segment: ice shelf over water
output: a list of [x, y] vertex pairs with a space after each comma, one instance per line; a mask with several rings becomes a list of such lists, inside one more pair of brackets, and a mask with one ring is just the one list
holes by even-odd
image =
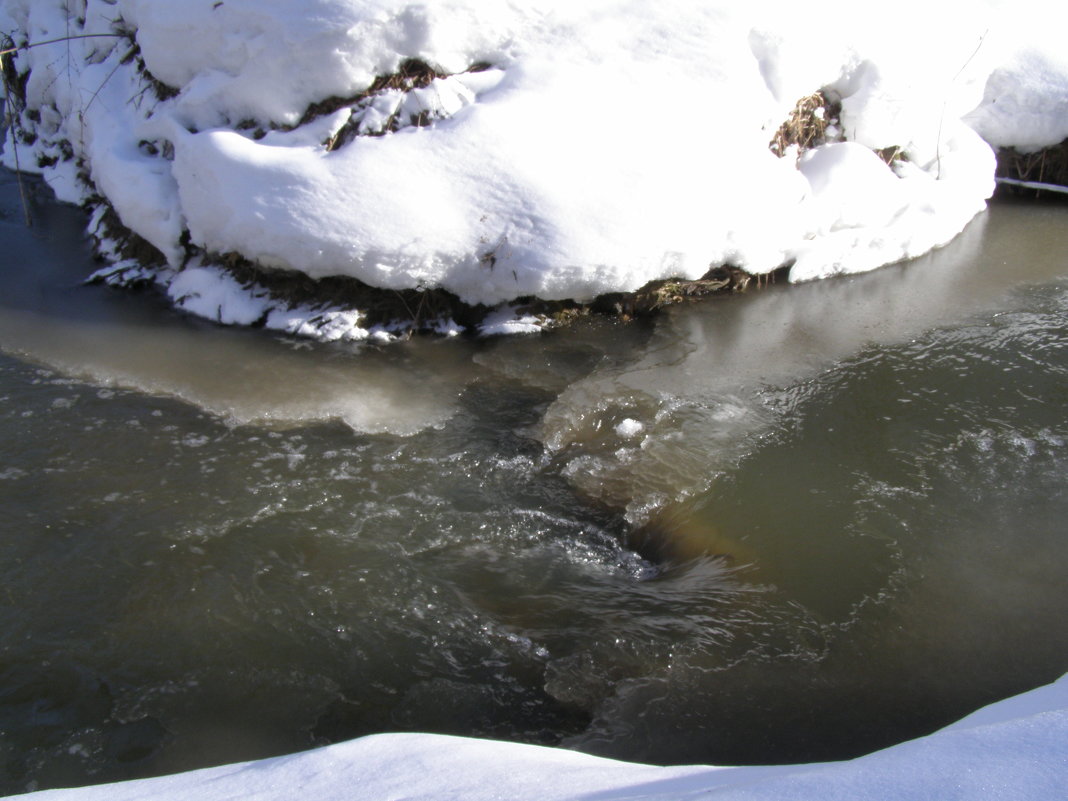
[[[124, 224], [160, 251], [167, 264], [153, 275], [165, 288], [191, 263], [198, 272], [169, 290], [175, 305], [226, 324], [259, 324], [330, 339], [368, 337], [358, 318], [320, 320], [322, 310], [294, 309], [241, 286], [212, 263], [212, 254], [238, 253], [262, 266], [295, 269], [314, 277], [342, 275], [385, 289], [445, 288], [469, 304], [501, 305], [525, 296], [582, 301], [667, 278], [698, 279], [714, 266], [730, 264], [758, 275], [792, 263], [792, 281], [866, 270], [923, 253], [950, 240], [983, 208], [995, 184], [992, 145], [1040, 149], [1068, 137], [1068, 64], [1052, 32], [1065, 30], [1068, 10], [1053, 2], [898, 3], [886, 19], [865, 5], [835, 0], [815, 8], [783, 2], [597, 2], [461, 0], [420, 4], [395, 0], [1, 0], [0, 27], [19, 45], [64, 40], [18, 51], [12, 69], [26, 80], [21, 139], [9, 130], [3, 163], [40, 172], [63, 200], [104, 197]], [[773, 154], [768, 144], [799, 99], [819, 90], [842, 105], [827, 142], [803, 154]], [[422, 86], [367, 92], [376, 77], [395, 73], [412, 59], [431, 65], [439, 77]], [[889, 165], [873, 152], [887, 147], [906, 155]], [[497, 322], [493, 331], [531, 331]]]

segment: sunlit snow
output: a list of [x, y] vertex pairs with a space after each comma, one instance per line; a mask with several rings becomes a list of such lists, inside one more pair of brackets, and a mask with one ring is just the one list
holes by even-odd
[[[1035, 147], [1058, 143], [1068, 132], [1064, 90], [1068, 67], [1052, 36], [1032, 37], [1020, 3], [904, 3], [882, 22], [854, 3], [830, 2], [815, 9], [777, 2], [570, 3], [559, 0], [513, 3], [466, 0], [421, 4], [382, 0], [188, 0], [87, 0], [84, 14], [70, 21], [62, 3], [4, 0], [0, 24], [20, 44], [85, 33], [126, 32], [127, 38], [83, 38], [20, 51], [15, 64], [28, 73], [27, 106], [39, 114], [34, 144], [6, 145], [5, 164], [41, 169], [62, 198], [75, 200], [95, 190], [113, 206], [124, 224], [152, 243], [175, 269], [188, 259], [183, 237], [203, 254], [238, 253], [265, 266], [300, 270], [314, 277], [344, 275], [387, 289], [444, 288], [467, 302], [497, 305], [525, 296], [586, 301], [600, 294], [636, 290], [653, 279], [698, 277], [726, 263], [759, 274], [793, 263], [793, 281], [866, 270], [923, 253], [950, 240], [983, 208], [994, 186], [991, 143]], [[838, 138], [802, 155], [771, 153], [769, 141], [798, 99], [819, 90], [841, 102]], [[412, 58], [432, 65], [444, 76], [406, 94], [392, 89], [358, 101], [377, 76], [393, 73]], [[179, 93], [161, 101], [138, 69], [139, 58], [151, 76]], [[196, 312], [237, 302], [211, 300], [202, 274]], [[900, 148], [906, 159], [887, 166], [872, 149]], [[332, 98], [354, 98], [320, 117], [308, 111]], [[80, 186], [73, 164], [82, 159], [92, 186]], [[1059, 12], [1040, 3], [1045, 31]], [[65, 141], [74, 156], [50, 165]], [[346, 124], [359, 136], [334, 141]], [[423, 126], [387, 124], [420, 116]], [[213, 291], [224, 296], [233, 288], [221, 280]]]

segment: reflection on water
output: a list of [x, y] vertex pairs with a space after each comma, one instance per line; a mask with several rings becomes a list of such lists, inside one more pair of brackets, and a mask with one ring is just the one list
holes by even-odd
[[1, 178], [0, 225], [6, 254], [0, 279], [0, 509], [0, 792], [139, 776], [274, 754], [376, 731], [416, 729], [517, 739], [659, 762], [760, 762], [849, 756], [930, 730], [988, 701], [1053, 679], [1068, 668], [1063, 528], [1068, 506], [1066, 209], [998, 205], [949, 247], [915, 263], [844, 280], [789, 287], [672, 310], [654, 322], [583, 321], [569, 331], [537, 337], [341, 349], [205, 325], [168, 312], [151, 297], [80, 285], [91, 268], [80, 241], [81, 214], [38, 199], [35, 230], [23, 230], [9, 176]]

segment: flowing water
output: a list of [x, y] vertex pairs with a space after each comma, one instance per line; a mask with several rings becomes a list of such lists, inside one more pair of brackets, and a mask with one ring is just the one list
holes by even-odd
[[1054, 679], [1068, 669], [1068, 583], [1062, 581], [1068, 550], [1068, 207], [996, 204], [951, 245], [917, 262], [858, 277], [766, 290], [670, 310], [654, 321], [584, 320], [568, 330], [532, 337], [338, 347], [216, 327], [172, 313], [151, 296], [82, 285], [90, 270], [79, 210], [55, 205], [32, 183], [34, 228], [24, 228], [12, 175], [0, 175], [0, 567], [0, 792], [107, 781], [278, 754], [373, 732], [418, 730], [514, 739], [654, 762], [756, 763], [848, 757], [933, 730], [983, 704]]

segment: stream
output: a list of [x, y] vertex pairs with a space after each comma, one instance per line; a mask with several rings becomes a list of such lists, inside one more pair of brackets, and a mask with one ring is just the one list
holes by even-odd
[[176, 313], [154, 295], [83, 284], [94, 268], [80, 210], [53, 202], [41, 182], [27, 179], [34, 226], [25, 227], [14, 175], [1, 172], [0, 197], [0, 794], [126, 779], [282, 754], [380, 731], [424, 731], [508, 739], [654, 763], [756, 764], [848, 758], [932, 731], [987, 703], [1056, 679], [1068, 669], [1068, 536], [1068, 205], [997, 200], [950, 245], [923, 258], [866, 274], [706, 300], [629, 323], [595, 316], [543, 335], [342, 346], [214, 325]]

